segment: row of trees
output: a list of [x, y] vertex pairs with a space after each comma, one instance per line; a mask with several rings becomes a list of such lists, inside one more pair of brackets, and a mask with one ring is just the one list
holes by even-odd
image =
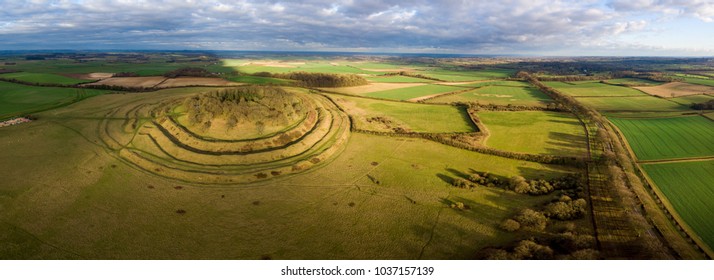
[[183, 76], [190, 77], [217, 77], [216, 75], [207, 70], [203, 68], [193, 67], [186, 67], [167, 72], [162, 76], [169, 78], [174, 78]]
[[255, 76], [270, 77], [284, 79], [288, 79], [297, 81], [299, 86], [308, 87], [346, 87], [364, 85], [369, 83], [367, 80], [360, 76], [353, 74], [342, 74], [320, 73], [315, 73], [300, 71], [296, 72], [280, 73], [259, 72], [254, 74]]
[[694, 103], [690, 106], [692, 109], [699, 110], [714, 110], [714, 100], [709, 100], [709, 101], [701, 103]]

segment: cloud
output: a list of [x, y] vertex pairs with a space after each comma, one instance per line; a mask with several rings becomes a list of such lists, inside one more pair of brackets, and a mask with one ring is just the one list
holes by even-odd
[[511, 52], [549, 50], [587, 45], [598, 46], [612, 42], [612, 37], [648, 29], [648, 21], [631, 16], [641, 10], [671, 16], [689, 16], [711, 21], [714, 14], [711, 3], [706, 1], [663, 1], [647, 0], [598, 2], [590, 0], [582, 1], [515, 0], [491, 1], [448, 0], [442, 1], [412, 0], [391, 2], [372, 0], [357, 1], [353, 0], [264, 1], [250, 0], [226, 1], [163, 0], [151, 1], [130, 0], [116, 1], [103, 0], [91, 1], [60, 0], [52, 1], [0, 1], [0, 48], [97, 48], [182, 49], [191, 48], [288, 50], [303, 49], [341, 50], [358, 49], [434, 50], [483, 53], [504, 51]]

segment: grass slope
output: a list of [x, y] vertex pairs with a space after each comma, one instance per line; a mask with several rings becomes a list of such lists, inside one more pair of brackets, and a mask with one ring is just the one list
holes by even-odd
[[677, 212], [682, 218], [703, 240], [710, 248], [714, 248], [714, 208], [714, 204], [710, 203], [714, 200], [714, 185], [710, 182], [714, 182], [714, 161], [708, 161], [683, 162], [673, 163], [649, 164], [643, 164], [642, 167], [648, 175], [667, 198]]
[[638, 119], [609, 118], [624, 134], [631, 147], [639, 160], [655, 160], [694, 157], [714, 156], [714, 122], [700, 116], [693, 116], [689, 117], [660, 118]]
[[584, 128], [576, 118], [569, 114], [552, 112], [534, 111], [504, 112], [492, 111], [482, 111], [477, 114], [490, 133], [486, 145], [498, 149], [525, 153], [558, 155], [567, 156], [586, 156], [587, 148]]

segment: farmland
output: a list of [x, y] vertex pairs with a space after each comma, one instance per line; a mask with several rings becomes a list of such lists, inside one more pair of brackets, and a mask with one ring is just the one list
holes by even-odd
[[[640, 258], [702, 258], [690, 244], [669, 246], [646, 240], [655, 229], [636, 210], [649, 193], [627, 193], [640, 187], [634, 177], [641, 175], [628, 168], [628, 155], [617, 150], [619, 141], [600, 142], [609, 120], [620, 129], [640, 164], [677, 210], [697, 232], [710, 230], [700, 220], [713, 212], [700, 202], [685, 210], [687, 197], [665, 189], [680, 181], [703, 197], [714, 150], [714, 123], [705, 117], [712, 112], [690, 110], [688, 104], [712, 99], [707, 94], [664, 99], [650, 96], [629, 86], [653, 87], [661, 83], [635, 78], [613, 78], [616, 72], [576, 73], [558, 80], [603, 78], [599, 81], [544, 82], [558, 93], [530, 78], [530, 72], [539, 77], [562, 77], [548, 70], [579, 71], [572, 61], [543, 61], [529, 58], [429, 57], [378, 55], [317, 55], [235, 53], [118, 53], [103, 54], [43, 54], [44, 61], [21, 55], [3, 57], [2, 76], [39, 84], [31, 87], [18, 82], [0, 82], [0, 120], [32, 113], [31, 118], [0, 128], [0, 249], [0, 259], [401, 259], [540, 258], [559, 259]], [[306, 83], [311, 77], [318, 81], [347, 79], [356, 83]], [[304, 78], [280, 73], [303, 72], [321, 73]], [[650, 77], [650, 70], [632, 73], [632, 77]], [[661, 210], [649, 207], [646, 213], [655, 217]], [[593, 107], [606, 115], [601, 124]], [[670, 227], [658, 225], [667, 239]], [[674, 180], [685, 175], [704, 179]], [[537, 255], [518, 254], [536, 248]], [[88, 87], [120, 89], [114, 92]]]
[[[356, 128], [377, 131], [392, 132], [394, 128], [400, 127], [408, 131], [421, 132], [471, 132], [476, 130], [464, 109], [450, 106], [418, 104], [410, 103], [387, 101], [345, 96], [330, 95], [342, 109], [354, 117]], [[384, 121], [367, 121], [380, 116]]]
[[566, 156], [584, 156], [586, 152], [584, 129], [577, 119], [568, 114], [552, 112], [535, 111], [513, 112], [494, 112], [484, 111], [477, 114], [491, 134], [485, 144], [498, 149], [526, 153], [559, 155]]
[[462, 90], [464, 89], [462, 88], [452, 86], [436, 85], [425, 85], [421, 86], [412, 87], [396, 89], [381, 91], [371, 92], [364, 95], [370, 97], [383, 98], [397, 100], [404, 100], [437, 94], [452, 92]]
[[643, 92], [627, 87], [621, 86], [610, 85], [596, 81], [589, 81], [587, 82], [570, 83], [562, 82], [545, 82], [545, 84], [575, 97], [603, 97], [646, 96]]
[[714, 87], [699, 85], [688, 83], [677, 82], [673, 82], [658, 86], [646, 87], [638, 87], [636, 88], [652, 95], [666, 98], [679, 97], [693, 95], [710, 94], [714, 93]]
[[[521, 195], [495, 188], [475, 191], [452, 188], [444, 178], [453, 178], [471, 169], [490, 172], [506, 177], [521, 175], [531, 178], [560, 176], [575, 169], [509, 159], [471, 152], [425, 140], [383, 137], [352, 133], [342, 152], [322, 167], [284, 178], [243, 186], [210, 186], [166, 179], [128, 164], [114, 153], [107, 153], [97, 129], [106, 113], [113, 111], [112, 107], [130, 111], [136, 102], [188, 96], [207, 89], [186, 88], [133, 95], [104, 95], [53, 111], [36, 122], [8, 128], [0, 136], [0, 148], [4, 151], [1, 171], [6, 179], [2, 199], [4, 210], [1, 214], [4, 244], [16, 244], [2, 251], [2, 258], [151, 258], [221, 258], [238, 259], [367, 258], [402, 259], [425, 258], [467, 258], [473, 253], [471, 249], [500, 244], [517, 238], [515, 234], [501, 232], [496, 224], [522, 207], [542, 204], [548, 197]], [[449, 208], [448, 201], [464, 202], [471, 207], [466, 212]], [[39, 167], [32, 161], [37, 157], [45, 158]], [[111, 135], [121, 136], [120, 130], [109, 128]], [[67, 165], [66, 161], [81, 162], [81, 167]], [[340, 234], [324, 234], [325, 227]], [[453, 230], [463, 231], [465, 235], [454, 236]], [[308, 221], [321, 220], [320, 226]], [[23, 174], [38, 174], [30, 179]], [[116, 120], [118, 126], [125, 121]]]
[[609, 118], [623, 132], [639, 160], [656, 160], [695, 157], [709, 157], [714, 156], [714, 122], [700, 116], [693, 116], [689, 117], [658, 118], [642, 119], [629, 119]]
[[649, 96], [643, 96], [641, 97], [581, 97], [576, 99], [586, 105], [605, 112], [610, 111], [677, 111], [688, 110], [688, 107], [671, 101]]
[[0, 119], [31, 113], [48, 109], [65, 105], [93, 96], [107, 92], [107, 91], [88, 89], [59, 88], [45, 87], [38, 87], [22, 85], [0, 81]]
[[543, 106], [552, 100], [546, 95], [534, 87], [524, 86], [508, 86], [494, 85], [492, 86], [485, 86], [474, 90], [456, 94], [442, 96], [430, 100], [427, 102], [442, 103], [450, 103], [454, 102], [488, 104], [505, 105]]
[[69, 85], [87, 82], [89, 82], [92, 80], [77, 79], [54, 74], [42, 73], [37, 73], [17, 72], [15, 73], [0, 74], [0, 78], [10, 79], [14, 79], [25, 82], [32, 83], [40, 83], [60, 85]]
[[714, 217], [714, 208], [711, 207], [711, 202], [714, 197], [714, 187], [711, 183], [714, 179], [714, 160], [704, 161], [678, 162], [668, 163], [642, 164], [643, 168], [682, 218], [703, 240], [710, 248], [714, 248], [714, 226], [711, 222]]

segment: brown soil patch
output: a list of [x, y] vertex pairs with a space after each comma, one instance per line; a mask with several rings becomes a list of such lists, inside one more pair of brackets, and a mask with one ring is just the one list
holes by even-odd
[[162, 88], [174, 87], [193, 86], [233, 86], [242, 84], [229, 81], [219, 78], [197, 77], [181, 77], [177, 78], [168, 79], [162, 83], [156, 86]]
[[714, 94], [714, 87], [711, 87], [702, 85], [698, 85], [680, 82], [673, 82], [657, 86], [645, 87], [633, 87], [651, 95], [667, 98], [686, 96], [692, 95], [705, 94]]
[[112, 86], [135, 87], [144, 87], [149, 88], [153, 87], [157, 85], [166, 79], [165, 77], [157, 76], [152, 76], [148, 77], [120, 77], [108, 78], [88, 85], [108, 85]]
[[356, 94], [358, 95], [364, 93], [376, 92], [381, 91], [402, 88], [413, 87], [417, 86], [426, 85], [425, 83], [369, 83], [371, 84], [360, 86], [349, 87], [333, 88], [324, 88], [324, 90], [342, 93], [349, 94]]

